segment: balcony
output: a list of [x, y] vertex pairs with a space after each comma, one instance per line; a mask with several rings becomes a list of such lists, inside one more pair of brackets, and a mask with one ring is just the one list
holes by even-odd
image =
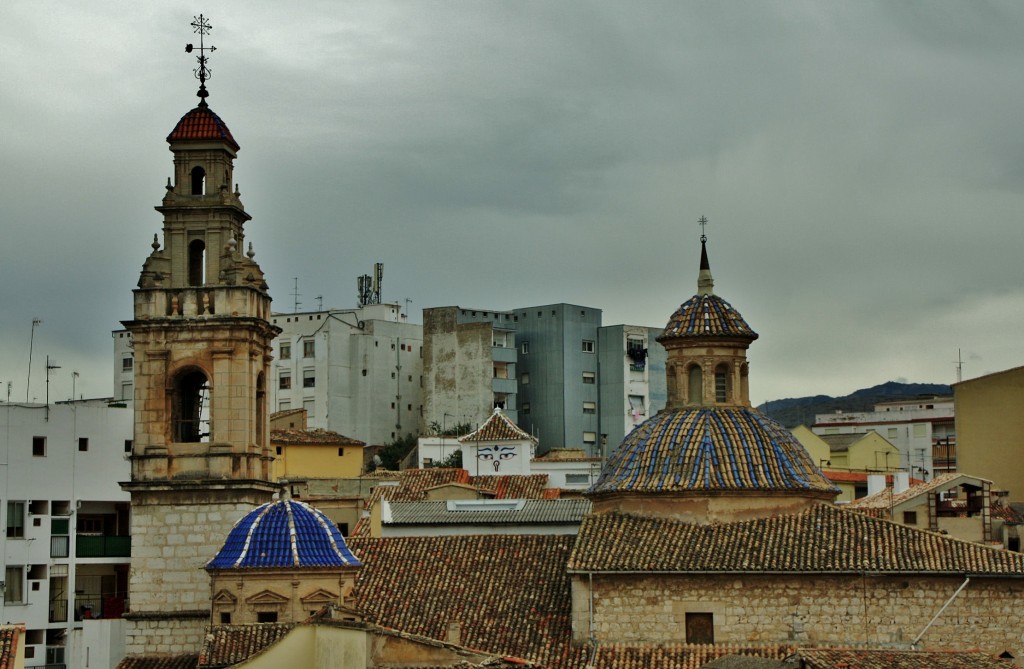
[[131, 536], [116, 536], [88, 535], [78, 534], [76, 538], [76, 557], [85, 558], [131, 557]]

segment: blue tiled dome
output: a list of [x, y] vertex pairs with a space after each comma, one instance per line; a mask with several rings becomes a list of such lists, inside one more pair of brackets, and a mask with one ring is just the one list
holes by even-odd
[[320, 567], [361, 566], [359, 562], [349, 550], [338, 528], [320, 511], [302, 502], [290, 499], [282, 499], [259, 506], [235, 524], [218, 554], [205, 565], [209, 569], [295, 567]]

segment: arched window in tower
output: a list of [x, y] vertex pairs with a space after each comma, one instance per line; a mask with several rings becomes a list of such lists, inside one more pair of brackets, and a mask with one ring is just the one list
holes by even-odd
[[206, 373], [196, 368], [189, 368], [177, 374], [174, 381], [172, 394], [171, 429], [173, 442], [185, 443], [208, 442], [210, 436], [209, 409], [209, 387]]
[[205, 185], [206, 173], [203, 167], [199, 166], [195, 166], [191, 171], [191, 195], [205, 195]]
[[688, 369], [688, 390], [687, 403], [694, 405], [703, 404], [703, 376], [701, 366], [694, 364]]
[[195, 239], [189, 243], [188, 250], [188, 284], [191, 286], [200, 286], [205, 284], [205, 242], [200, 239]]
[[729, 399], [729, 368], [724, 362], [715, 367], [715, 402], [727, 402]]
[[265, 447], [265, 428], [264, 424], [266, 419], [266, 405], [267, 401], [265, 389], [265, 377], [262, 371], [258, 375], [256, 385], [256, 444], [260, 447]]
[[749, 402], [749, 381], [748, 374], [749, 372], [747, 363], [740, 366], [740, 381], [741, 385], [740, 390], [740, 399], [745, 402]]

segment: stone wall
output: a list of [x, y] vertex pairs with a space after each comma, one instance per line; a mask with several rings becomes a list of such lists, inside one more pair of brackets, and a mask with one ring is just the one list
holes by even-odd
[[209, 623], [208, 615], [203, 617], [129, 619], [125, 645], [126, 655], [134, 655], [164, 653], [199, 653], [205, 634], [205, 628]]
[[[593, 576], [593, 636], [601, 643], [630, 642], [686, 642], [686, 613], [713, 613], [715, 643], [793, 643], [908, 647], [964, 581], [962, 577], [773, 575], [597, 575]], [[1019, 658], [1024, 652], [1024, 611], [1019, 604], [1024, 593], [1024, 580], [974, 578], [924, 636], [921, 643], [924, 648], [979, 648], [995, 654], [1008, 651]], [[573, 576], [573, 637], [580, 642], [590, 635], [591, 590], [588, 575]]]

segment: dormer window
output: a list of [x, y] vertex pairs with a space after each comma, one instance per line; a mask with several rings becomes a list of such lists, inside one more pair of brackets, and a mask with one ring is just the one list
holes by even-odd
[[191, 195], [205, 195], [205, 183], [206, 173], [204, 168], [200, 166], [195, 166], [191, 171]]

